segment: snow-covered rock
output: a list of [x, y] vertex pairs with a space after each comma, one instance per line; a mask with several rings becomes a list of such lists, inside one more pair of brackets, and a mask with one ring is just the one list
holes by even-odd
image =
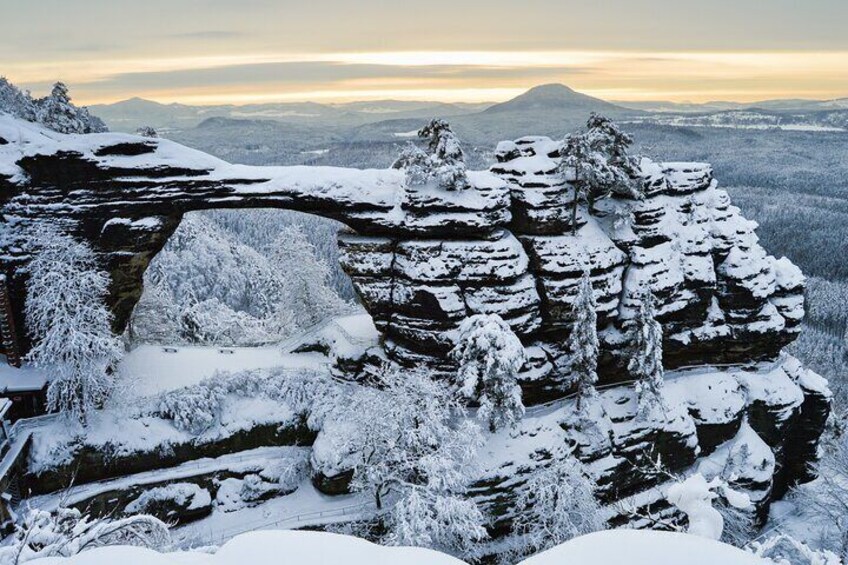
[[[91, 244], [112, 280], [109, 302], [121, 330], [140, 295], [143, 272], [188, 211], [212, 208], [272, 207], [299, 210], [340, 220], [351, 229], [340, 235], [341, 261], [382, 337], [382, 351], [351, 345], [339, 359], [389, 359], [447, 374], [457, 368], [448, 355], [461, 322], [474, 314], [498, 314], [521, 340], [529, 354], [519, 377], [528, 406], [563, 396], [569, 355], [567, 342], [578, 283], [588, 270], [597, 309], [600, 334], [599, 385], [627, 381], [628, 326], [643, 288], [652, 290], [664, 337], [664, 363], [667, 369], [731, 365], [735, 368], [682, 371], [667, 383], [666, 393], [677, 412], [648, 423], [633, 417], [626, 394], [609, 393], [624, 404], [612, 403], [597, 423], [603, 445], [583, 436], [575, 440], [603, 477], [600, 483], [634, 493], [650, 485], [648, 475], [630, 470], [645, 447], [658, 445], [672, 464], [685, 467], [737, 437], [745, 419], [775, 456], [776, 492], [810, 476], [802, 469], [811, 460], [830, 405], [826, 385], [786, 359], [767, 370], [757, 363], [777, 360], [782, 349], [796, 337], [803, 314], [804, 275], [786, 259], [773, 259], [758, 243], [755, 223], [746, 220], [718, 186], [709, 164], [641, 161], [644, 199], [610, 198], [598, 202], [592, 212], [581, 205], [572, 227], [573, 187], [556, 173], [561, 144], [544, 137], [529, 137], [499, 144], [493, 169], [469, 173], [467, 190], [446, 190], [431, 182], [408, 187], [402, 171], [309, 167], [254, 167], [233, 165], [166, 140], [119, 134], [64, 135], [7, 115], [0, 120], [0, 214], [5, 229], [0, 234], [0, 266], [8, 277], [20, 340], [26, 350], [26, 326], [23, 314], [27, 263], [34, 252], [21, 227], [37, 227], [41, 222], [58, 223]], [[345, 339], [326, 334], [315, 347], [344, 347]], [[267, 415], [274, 403], [260, 399], [251, 408]], [[758, 364], [751, 373], [737, 366]]]

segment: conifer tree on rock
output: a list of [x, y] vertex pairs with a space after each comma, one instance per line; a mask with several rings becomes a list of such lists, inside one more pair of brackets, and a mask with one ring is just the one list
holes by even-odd
[[603, 162], [599, 155], [593, 150], [586, 134], [570, 134], [564, 139], [561, 151], [561, 160], [559, 166], [559, 173], [563, 180], [571, 185], [574, 192], [572, 204], [571, 223], [572, 235], [576, 235], [577, 227], [577, 215], [580, 204], [589, 204], [593, 188], [605, 182], [604, 177], [606, 173]]
[[526, 360], [526, 355], [523, 345], [508, 325], [496, 314], [489, 315], [479, 314], [465, 319], [459, 326], [457, 344], [450, 354], [459, 365], [457, 377], [459, 391], [464, 397], [479, 402], [478, 418], [487, 423], [492, 432], [504, 427], [513, 427], [523, 416], [525, 411], [521, 389], [517, 382], [517, 375]]
[[576, 233], [577, 225], [577, 212], [580, 204], [586, 204], [591, 212], [597, 200], [614, 195], [632, 198], [640, 198], [639, 166], [636, 160], [627, 153], [633, 139], [608, 118], [593, 113], [587, 121], [587, 132], [567, 135], [562, 144], [559, 172], [564, 181], [570, 183], [574, 190], [574, 199], [572, 205], [572, 234]]
[[640, 295], [639, 305], [636, 316], [632, 323], [630, 334], [631, 351], [628, 369], [633, 378], [637, 380], [636, 387], [638, 398], [638, 411], [641, 416], [647, 417], [657, 409], [665, 410], [665, 404], [662, 393], [664, 374], [662, 362], [662, 327], [656, 319], [655, 301], [652, 292], [646, 288]]
[[633, 142], [633, 137], [623, 131], [609, 118], [593, 112], [587, 122], [587, 138], [591, 147], [602, 155], [609, 170], [609, 178], [606, 184], [599, 186], [594, 195], [594, 199], [606, 197], [614, 195], [637, 199], [642, 196], [638, 179], [640, 174], [639, 160], [629, 154], [629, 149]]
[[17, 118], [29, 121], [36, 121], [36, 113], [33, 101], [29, 93], [23, 92], [4, 77], [0, 77], [0, 112], [5, 112]]
[[459, 140], [446, 121], [434, 118], [417, 133], [419, 137], [427, 141], [428, 151], [424, 151], [411, 143], [407, 145], [393, 165], [393, 168], [406, 170], [407, 186], [423, 185], [434, 180], [443, 189], [451, 191], [468, 189], [471, 185], [468, 179], [464, 153]]
[[570, 366], [574, 382], [577, 388], [577, 399], [576, 406], [578, 411], [584, 408], [584, 403], [598, 395], [594, 387], [598, 379], [597, 370], [600, 344], [597, 333], [597, 322], [596, 305], [588, 269], [585, 270], [580, 281], [574, 307], [574, 319], [573, 328], [568, 341], [568, 346], [571, 353]]
[[111, 369], [123, 354], [123, 348], [111, 328], [112, 316], [105, 304], [109, 281], [108, 275], [98, 270], [95, 254], [88, 245], [58, 231], [44, 230], [38, 236], [38, 250], [29, 266], [30, 275], [25, 308], [29, 328], [35, 343], [28, 356], [29, 361], [50, 373], [53, 378], [47, 392], [48, 409], [65, 413], [86, 425], [89, 414], [106, 400], [112, 389]]
[[104, 123], [98, 118], [92, 116], [86, 108], [79, 108], [71, 103], [68, 87], [62, 82], [56, 82], [49, 96], [39, 99], [34, 102], [37, 120], [38, 122], [55, 131], [68, 134], [75, 133], [83, 134], [104, 132], [108, 131]]

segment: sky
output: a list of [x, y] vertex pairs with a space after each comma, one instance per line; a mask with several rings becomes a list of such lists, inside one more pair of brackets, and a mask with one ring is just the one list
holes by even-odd
[[167, 103], [207, 104], [303, 101], [332, 102], [375, 99], [440, 100], [451, 102], [502, 101], [539, 84], [560, 82], [587, 94], [611, 100], [750, 101], [778, 98], [830, 99], [848, 96], [848, 0], [372, 0], [0, 0], [0, 75], [42, 96], [57, 79], [68, 83], [76, 103], [85, 104], [112, 102], [136, 96]]

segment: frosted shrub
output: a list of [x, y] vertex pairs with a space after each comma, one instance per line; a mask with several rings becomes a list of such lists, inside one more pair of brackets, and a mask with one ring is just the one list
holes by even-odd
[[285, 405], [295, 413], [304, 417], [312, 429], [318, 429], [328, 411], [332, 411], [340, 401], [342, 386], [323, 373], [306, 370], [269, 369], [247, 371], [230, 375], [218, 374], [195, 385], [167, 392], [158, 397], [151, 412], [165, 418], [172, 420], [177, 428], [198, 435], [218, 424], [227, 396], [246, 398], [265, 398], [275, 400]]
[[294, 491], [302, 482], [310, 477], [312, 470], [306, 450], [299, 451], [294, 455], [278, 459], [273, 461], [262, 470], [259, 474], [265, 480], [276, 483], [282, 491]]
[[224, 401], [227, 395], [226, 389], [210, 383], [169, 392], [160, 397], [158, 411], [163, 417], [173, 420], [175, 426], [179, 429], [194, 434], [200, 434], [212, 427], [218, 422]]
[[60, 508], [52, 513], [41, 510], [30, 510], [16, 529], [14, 537], [9, 544], [0, 549], [0, 565], [15, 565], [37, 559], [53, 557], [69, 557], [87, 550], [105, 546], [120, 545], [141, 546], [161, 551], [166, 549], [172, 544], [167, 525], [152, 516], [140, 515], [118, 520], [94, 519], [83, 516], [78, 509]]
[[520, 487], [515, 506], [517, 514], [513, 527], [515, 549], [511, 552], [510, 559], [516, 562], [521, 556], [545, 550], [575, 537], [604, 529], [606, 524], [602, 516], [600, 505], [594, 495], [595, 483], [581, 463], [570, 454], [556, 455], [549, 464], [534, 471], [524, 485]]
[[778, 534], [760, 542], [754, 543], [750, 549], [756, 556], [769, 560], [776, 565], [843, 565], [843, 561], [833, 552], [826, 550], [815, 550], [803, 543], [785, 534]]

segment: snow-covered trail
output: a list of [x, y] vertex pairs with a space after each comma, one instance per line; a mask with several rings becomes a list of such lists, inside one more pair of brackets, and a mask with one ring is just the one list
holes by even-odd
[[341, 522], [371, 515], [377, 511], [373, 501], [368, 494], [356, 494], [329, 496], [318, 492], [307, 478], [295, 492], [288, 496], [275, 498], [256, 506], [231, 512], [225, 512], [215, 509], [209, 517], [177, 528], [172, 532], [178, 545], [183, 548], [219, 545], [240, 534], [251, 531], [266, 530], [293, 529]]
[[379, 336], [369, 316], [358, 309], [327, 318], [276, 344], [258, 347], [173, 346], [143, 345], [135, 348], [124, 357], [119, 367], [123, 391], [122, 396], [147, 397], [164, 392], [193, 385], [220, 372], [234, 372], [281, 367], [292, 369], [319, 369], [330, 365], [331, 359], [318, 352], [293, 353], [301, 345], [337, 335], [346, 347], [367, 347], [377, 343]]

